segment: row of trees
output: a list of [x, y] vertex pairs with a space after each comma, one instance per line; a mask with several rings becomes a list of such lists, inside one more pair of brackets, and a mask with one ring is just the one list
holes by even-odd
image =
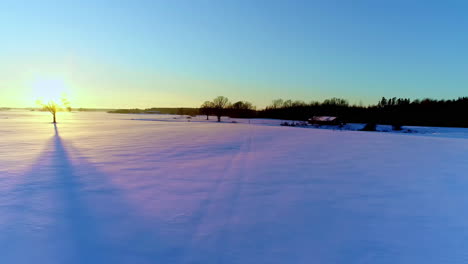
[[206, 101], [200, 106], [199, 113], [205, 115], [207, 120], [209, 120], [209, 116], [212, 115], [218, 116], [217, 117], [218, 122], [220, 122], [222, 116], [227, 116], [239, 118], [247, 118], [256, 116], [256, 110], [252, 103], [245, 101], [239, 101], [231, 104], [228, 98], [222, 96], [218, 96], [212, 101]]
[[[199, 109], [193, 108], [178, 108], [176, 113], [193, 115], [200, 114], [206, 115], [207, 119], [211, 116], [216, 116], [219, 123], [223, 115], [238, 118], [254, 118], [252, 117], [282, 119], [304, 121], [313, 116], [337, 116], [345, 122], [391, 124], [398, 128], [403, 125], [448, 126], [468, 127], [468, 97], [463, 97], [453, 100], [435, 100], [431, 99], [413, 100], [406, 98], [383, 98], [375, 105], [366, 106], [350, 105], [347, 100], [339, 98], [331, 98], [321, 102], [313, 101], [309, 103], [302, 101], [297, 101], [277, 99], [264, 109], [257, 111], [252, 103], [245, 101], [240, 101], [232, 103], [225, 96], [219, 96], [210, 101], [204, 102]], [[47, 103], [38, 102], [42, 109], [51, 113], [53, 118], [53, 122], [56, 123], [56, 112], [65, 110], [71, 111], [70, 102], [63, 97], [60, 103], [51, 101]]]
[[302, 101], [297, 101], [278, 99], [274, 100], [271, 105], [267, 106], [264, 110], [257, 111], [255, 106], [251, 103], [246, 101], [239, 101], [234, 103], [230, 103], [229, 99], [223, 96], [219, 96], [211, 101], [206, 101], [199, 107], [199, 113], [205, 115], [208, 121], [209, 116], [217, 116], [218, 122], [220, 122], [222, 116], [228, 116], [238, 118], [249, 118], [258, 117], [284, 119], [295, 120], [306, 120], [312, 116], [310, 115], [342, 115], [349, 107], [348, 101], [338, 98], [334, 98], [328, 99], [321, 103], [319, 102], [313, 102], [308, 104]]
[[315, 101], [310, 102], [276, 99], [263, 110], [258, 110], [249, 102], [241, 101], [231, 104], [226, 97], [220, 96], [211, 101], [205, 101], [199, 109], [199, 113], [207, 116], [214, 115], [218, 117], [219, 122], [223, 116], [246, 118], [258, 117], [259, 118], [271, 118], [304, 121], [313, 116], [337, 116], [345, 122], [390, 124], [399, 127], [403, 125], [446, 126], [468, 127], [468, 97], [461, 97], [457, 99], [451, 100], [418, 99], [413, 101], [407, 98], [387, 98], [383, 97], [374, 105], [367, 106], [357, 105], [351, 105], [346, 99], [336, 98], [327, 99], [321, 102]]
[[409, 125], [438, 126], [449, 126], [468, 127], [468, 97], [461, 97], [454, 100], [441, 100], [427, 99], [410, 101], [409, 99], [395, 98], [390, 99], [382, 98], [378, 105], [369, 107], [367, 110], [371, 116], [368, 118], [372, 118], [379, 123], [383, 123]]

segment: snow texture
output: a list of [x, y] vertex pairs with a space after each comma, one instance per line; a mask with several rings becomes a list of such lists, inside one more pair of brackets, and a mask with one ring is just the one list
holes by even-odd
[[424, 132], [407, 134], [330, 130], [278, 126], [281, 120], [256, 120], [227, 119], [223, 124], [194, 117], [190, 122], [183, 117], [162, 115], [122, 115], [102, 113], [59, 113], [56, 129], [50, 122], [50, 114], [37, 112], [7, 111], [0, 114], [0, 263], [328, 263], [468, 263], [468, 129], [412, 128]]

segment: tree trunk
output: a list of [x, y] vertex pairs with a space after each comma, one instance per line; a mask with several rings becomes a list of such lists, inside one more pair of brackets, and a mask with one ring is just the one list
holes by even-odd
[[209, 120], [209, 115], [207, 115], [206, 120]]
[[53, 123], [56, 124], [56, 113], [53, 113]]
[[221, 120], [221, 116], [219, 115], [216, 117], [218, 118], [218, 122], [222, 121]]

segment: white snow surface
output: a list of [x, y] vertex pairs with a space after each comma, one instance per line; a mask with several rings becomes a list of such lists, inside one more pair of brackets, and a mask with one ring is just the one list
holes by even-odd
[[281, 120], [234, 120], [218, 123], [198, 117], [189, 122], [176, 116], [156, 115], [124, 115], [101, 113], [59, 113], [57, 129], [50, 122], [51, 116], [46, 113], [15, 111], [0, 112], [0, 263], [328, 263], [468, 263], [468, 129], [432, 128], [416, 128], [426, 133], [407, 134], [348, 131], [278, 126]]

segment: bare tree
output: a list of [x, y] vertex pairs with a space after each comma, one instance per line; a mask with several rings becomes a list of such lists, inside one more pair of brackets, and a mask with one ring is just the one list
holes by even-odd
[[247, 101], [239, 101], [237, 102], [232, 104], [231, 107], [232, 109], [241, 110], [245, 109], [250, 110], [254, 110], [255, 108], [252, 103], [251, 103]]
[[232, 104], [230, 107], [229, 111], [230, 117], [237, 117], [242, 118], [253, 117], [255, 114], [255, 107], [252, 103], [245, 101], [239, 101], [237, 102]]
[[65, 110], [71, 112], [72, 108], [71, 109], [70, 102], [65, 98], [61, 98], [62, 103], [60, 104], [52, 100], [47, 103], [42, 103], [41, 101], [37, 101], [37, 103], [41, 106], [44, 111], [47, 111], [51, 113], [53, 117], [53, 123], [56, 124], [56, 115], [58, 111], [62, 111]]
[[229, 99], [223, 96], [219, 96], [215, 98], [212, 103], [214, 112], [218, 119], [218, 123], [219, 122], [221, 121], [221, 117], [224, 113], [225, 115], [226, 108], [230, 107], [229, 106]]
[[199, 110], [201, 114], [206, 115], [206, 120], [209, 120], [209, 115], [213, 114], [213, 103], [209, 101], [206, 101], [201, 105]]
[[272, 101], [272, 105], [268, 108], [274, 109], [277, 109], [282, 107], [284, 102], [283, 99], [276, 99]]
[[[324, 100], [323, 105], [330, 105], [341, 106], [345, 107], [349, 106], [349, 102], [347, 100], [339, 98], [335, 98], [335, 97], [333, 98]], [[384, 97], [383, 99], [385, 99]]]

